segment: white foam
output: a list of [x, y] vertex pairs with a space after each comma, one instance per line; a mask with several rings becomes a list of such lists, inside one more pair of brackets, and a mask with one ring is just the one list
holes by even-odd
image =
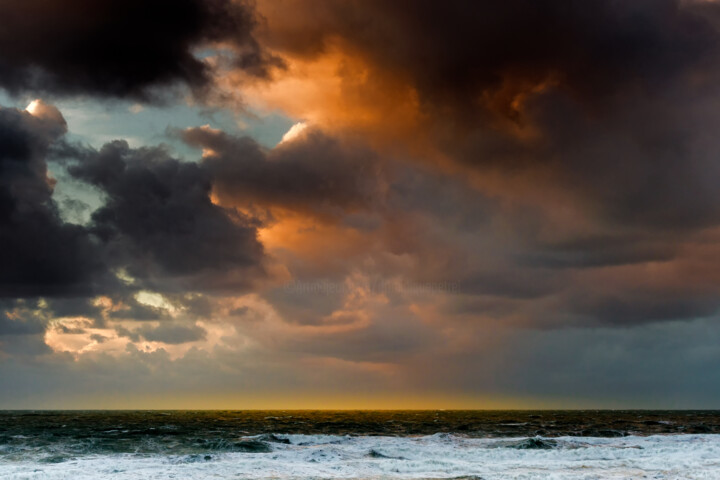
[[487, 479], [616, 479], [639, 478], [670, 479], [720, 479], [720, 435], [687, 435], [609, 438], [565, 437], [555, 439], [556, 447], [548, 450], [518, 449], [509, 446], [522, 439], [476, 439], [442, 434], [422, 437], [367, 437], [300, 435], [279, 436], [290, 439], [291, 444], [273, 443], [272, 453], [234, 453], [212, 454], [209, 461], [202, 455], [163, 456], [119, 455], [90, 455], [52, 464], [29, 461], [0, 463], [0, 478], [17, 479], [139, 479], [273, 478], [278, 479], [384, 478], [417, 479], [475, 476]]

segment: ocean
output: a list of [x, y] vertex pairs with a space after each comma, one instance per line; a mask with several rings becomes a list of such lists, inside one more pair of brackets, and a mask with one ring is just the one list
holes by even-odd
[[720, 479], [720, 412], [710, 411], [8, 411], [0, 412], [0, 479], [332, 479], [631, 479]]

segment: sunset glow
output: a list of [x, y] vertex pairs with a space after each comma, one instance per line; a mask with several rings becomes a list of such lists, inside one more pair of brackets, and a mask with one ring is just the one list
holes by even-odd
[[714, 408], [720, 397], [720, 322], [720, 162], [716, 123], [720, 118], [720, 2], [663, 0], [563, 2], [555, 1], [420, 2], [375, 0], [191, 0], [174, 2], [125, 0], [0, 2], [0, 408]]

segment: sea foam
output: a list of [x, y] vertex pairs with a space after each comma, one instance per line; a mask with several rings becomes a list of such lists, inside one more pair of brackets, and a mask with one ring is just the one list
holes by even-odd
[[[225, 452], [196, 455], [122, 454], [93, 454], [48, 460], [38, 457], [0, 464], [0, 479], [71, 479], [78, 480], [103, 478], [122, 479], [186, 479], [229, 478], [319, 479], [384, 478], [417, 479], [471, 477], [486, 479], [604, 479], [648, 478], [659, 479], [720, 479], [720, 436], [703, 434], [636, 436], [617, 438], [572, 437], [483, 439], [451, 434], [437, 434], [429, 436], [403, 437], [309, 435], [277, 435], [277, 439], [287, 439], [290, 443], [280, 441], [268, 442], [268, 452]], [[256, 436], [247, 440], [263, 441], [268, 437]]]

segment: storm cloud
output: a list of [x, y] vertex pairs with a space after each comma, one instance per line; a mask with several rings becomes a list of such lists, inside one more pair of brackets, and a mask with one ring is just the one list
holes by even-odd
[[[94, 387], [83, 378], [116, 378], [129, 389], [138, 377], [137, 395], [210, 389], [216, 394], [241, 399], [250, 385], [261, 394], [374, 392], [432, 398], [481, 399], [486, 395], [551, 405], [612, 406], [660, 405], [660, 396], [681, 406], [709, 405], [719, 394], [704, 387], [718, 366], [716, 323], [720, 309], [720, 140], [720, 3], [696, 0], [590, 0], [580, 3], [551, 0], [431, 1], [209, 0], [102, 2], [9, 1], [0, 10], [0, 86], [15, 97], [31, 94], [59, 98], [67, 105], [67, 122], [59, 110], [38, 100], [25, 110], [0, 108], [0, 354], [9, 361], [0, 372], [22, 387], [27, 371], [49, 384], [25, 386], [31, 391], [53, 393], [55, 375], [91, 395]], [[83, 101], [103, 105], [107, 114], [87, 137], [82, 130], [93, 118]], [[125, 110], [114, 135], [99, 126], [113, 120], [113, 107]]]
[[92, 214], [89, 231], [99, 239], [117, 266], [121, 266], [133, 277], [156, 289], [203, 289], [240, 287], [249, 285], [254, 274], [261, 274], [263, 250], [256, 237], [257, 222], [243, 214], [214, 205], [210, 199], [211, 185], [210, 176], [202, 166], [191, 162], [182, 162], [169, 156], [162, 148], [131, 149], [126, 142], [118, 141], [104, 145], [99, 151], [77, 151], [79, 162], [71, 165], [68, 170], [72, 176], [98, 188], [106, 198], [106, 203]]
[[[715, 2], [652, 0], [633, 2], [594, 0], [575, 5], [555, 1], [427, 2], [356, 2], [328, 3], [310, 0], [285, 1], [282, 8], [269, 2], [259, 4], [269, 23], [266, 42], [308, 70], [336, 62], [336, 91], [329, 90], [327, 103], [320, 96], [284, 95], [291, 82], [266, 96], [272, 104], [299, 111], [297, 96], [308, 96], [308, 108], [324, 127], [361, 132], [396, 147], [401, 142], [414, 155], [458, 164], [454, 167], [466, 169], [488, 193], [534, 204], [552, 200], [571, 205], [609, 230], [638, 226], [666, 231], [704, 228], [718, 224], [717, 167], [714, 159], [718, 144], [706, 131], [718, 122], [720, 36], [717, 20], [720, 8]], [[562, 240], [577, 244], [580, 238]], [[300, 74], [293, 81], [302, 82]]]
[[[278, 5], [260, 3], [271, 22], [266, 41], [276, 49], [307, 58], [322, 56], [337, 44], [367, 59], [370, 66], [405, 78], [418, 93], [422, 106], [439, 115], [457, 114], [470, 121], [475, 115], [484, 116], [484, 102], [497, 103], [506, 108], [505, 115], [520, 114], [518, 96], [531, 93], [535, 87], [550, 80], [584, 99], [598, 101], [631, 88], [658, 88], [699, 68], [706, 74], [715, 74], [710, 63], [718, 57], [718, 34], [713, 21], [718, 15], [718, 6], [710, 2], [680, 2], [676, 0], [643, 0], [629, 3], [609, 0], [591, 0], [580, 5], [547, 0], [533, 1], [521, 0], [481, 2], [470, 5], [461, 1], [442, 2], [420, 1], [383, 2], [378, 0], [329, 3], [318, 0], [291, 0]], [[461, 129], [466, 125], [459, 123], [454, 126]]]
[[333, 216], [355, 210], [372, 208], [382, 203], [383, 189], [380, 181], [382, 168], [375, 152], [361, 144], [351, 144], [329, 136], [318, 130], [312, 129], [302, 132], [296, 139], [282, 143], [271, 150], [264, 149], [249, 137], [234, 137], [219, 131], [201, 127], [188, 129], [181, 133], [182, 138], [190, 145], [204, 150], [203, 167], [213, 179], [213, 191], [218, 198], [230, 204], [251, 204], [283, 206], [287, 208], [311, 211], [319, 215]]
[[60, 217], [57, 206], [52, 197], [54, 180], [48, 176], [46, 156], [52, 143], [65, 133], [66, 127], [63, 117], [53, 106], [39, 105], [37, 115], [9, 108], [0, 108], [0, 264], [0, 297], [22, 297], [91, 294], [101, 279], [105, 267], [97, 247], [83, 227], [65, 223]]
[[50, 0], [2, 2], [0, 13], [4, 26], [0, 33], [0, 86], [14, 93], [63, 95], [86, 95], [143, 100], [168, 100], [168, 89], [185, 86], [200, 94], [212, 84], [212, 66], [198, 56], [200, 49], [225, 44], [232, 51], [231, 62], [256, 77], [267, 77], [271, 68], [280, 64], [259, 46], [253, 35], [258, 19], [249, 3], [226, 0], [151, 0], [111, 1], [97, 2], [85, 0], [60, 1]]

